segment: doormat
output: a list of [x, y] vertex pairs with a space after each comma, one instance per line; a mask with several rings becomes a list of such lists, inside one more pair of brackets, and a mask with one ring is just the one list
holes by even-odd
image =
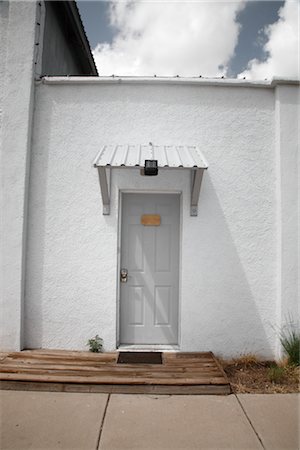
[[120, 352], [118, 358], [117, 363], [120, 364], [162, 364], [162, 353], [160, 352]]

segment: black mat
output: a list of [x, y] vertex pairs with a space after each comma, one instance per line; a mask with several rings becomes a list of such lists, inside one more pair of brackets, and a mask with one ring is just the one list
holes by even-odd
[[162, 364], [162, 353], [160, 352], [120, 352], [118, 358], [117, 363], [120, 364]]

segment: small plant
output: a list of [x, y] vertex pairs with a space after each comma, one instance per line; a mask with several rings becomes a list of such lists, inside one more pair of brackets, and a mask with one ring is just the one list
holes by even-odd
[[285, 369], [284, 367], [280, 367], [276, 365], [275, 365], [268, 369], [268, 377], [271, 382], [276, 384], [280, 384], [284, 381], [286, 373], [285, 374]]
[[287, 327], [281, 331], [280, 336], [280, 341], [282, 346], [288, 357], [288, 364], [299, 366], [300, 364], [300, 332], [296, 330], [296, 329], [292, 322], [290, 321]]
[[90, 346], [89, 347], [89, 351], [94, 352], [102, 352], [103, 346], [103, 339], [97, 335], [93, 338], [89, 339], [86, 345]]

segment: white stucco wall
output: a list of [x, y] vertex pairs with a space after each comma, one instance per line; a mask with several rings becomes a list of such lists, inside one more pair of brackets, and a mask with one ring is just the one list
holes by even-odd
[[0, 49], [0, 54], [1, 62], [0, 69], [0, 109], [1, 113], [0, 117], [2, 118], [3, 108], [4, 84], [4, 80], [6, 61], [7, 37], [7, 31], [9, 19], [9, 5], [8, 1], [2, 1], [0, 4], [0, 40], [1, 44]]
[[[181, 281], [180, 288], [180, 350], [211, 350], [226, 357], [248, 352], [271, 358], [278, 350], [274, 328], [278, 323], [281, 302], [278, 281], [280, 251], [278, 241], [281, 206], [278, 202], [279, 151], [275, 89], [265, 88], [177, 84], [171, 83], [162, 85], [154, 82], [143, 84], [92, 84], [38, 85], [37, 90], [31, 167], [25, 313], [25, 347], [84, 349], [87, 339], [96, 334], [102, 335], [106, 350], [114, 349], [117, 341], [117, 289], [118, 205], [120, 189], [182, 191]], [[198, 217], [189, 216], [190, 176], [188, 171], [160, 171], [158, 177], [148, 179], [139, 175], [138, 171], [113, 170], [111, 216], [103, 216], [97, 171], [91, 164], [101, 145], [109, 143], [146, 143], [150, 141], [159, 144], [198, 144], [209, 162], [209, 168], [204, 177], [200, 196]], [[289, 97], [295, 96], [296, 87], [287, 86], [287, 100], [285, 108], [289, 109]]]
[[0, 315], [0, 347], [4, 350], [20, 350], [22, 346], [22, 326], [25, 272], [24, 258], [26, 243], [27, 189], [29, 173], [29, 159], [31, 139], [31, 127], [33, 104], [33, 84], [36, 20], [36, 2], [15, 2], [0, 2], [0, 31], [1, 42], [0, 57], [1, 65], [0, 76], [1, 80], [0, 103], [0, 141], [1, 163], [1, 231], [0, 235], [1, 247], [1, 263], [0, 272], [1, 276]]
[[[278, 265], [277, 281], [278, 291], [277, 310], [278, 327], [284, 330], [286, 326], [290, 328], [291, 322], [299, 328], [300, 323], [299, 310], [299, 225], [299, 206], [298, 202], [299, 190], [298, 184], [299, 164], [299, 144], [300, 140], [299, 129], [299, 116], [300, 92], [294, 89], [290, 89], [286, 86], [278, 86], [276, 90], [276, 107], [275, 111], [276, 131], [277, 188], [277, 200], [278, 226], [277, 241], [278, 255], [277, 259]], [[281, 349], [279, 344], [279, 354]]]

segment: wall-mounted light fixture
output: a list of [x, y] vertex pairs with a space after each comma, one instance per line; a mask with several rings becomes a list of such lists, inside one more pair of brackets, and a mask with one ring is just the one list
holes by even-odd
[[147, 176], [154, 176], [158, 175], [158, 161], [156, 160], [145, 160], [144, 171], [144, 175]]

